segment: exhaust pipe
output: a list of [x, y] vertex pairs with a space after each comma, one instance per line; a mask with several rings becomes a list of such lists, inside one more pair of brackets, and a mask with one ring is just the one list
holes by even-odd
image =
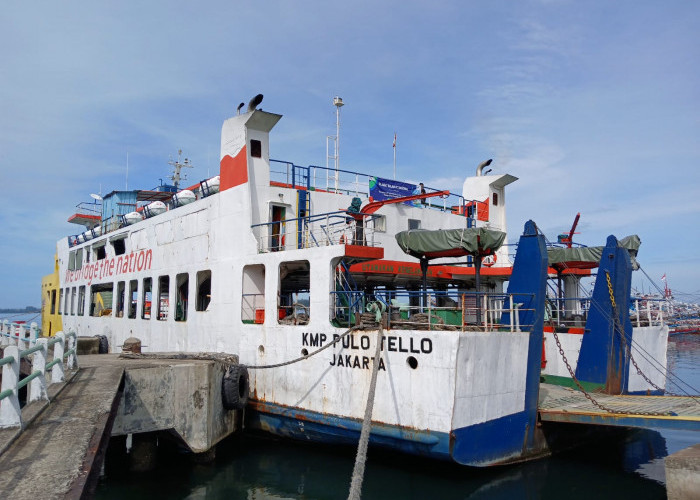
[[492, 159], [489, 159], [479, 164], [476, 170], [476, 176], [483, 176], [482, 172], [485, 167], [490, 165], [492, 163]]

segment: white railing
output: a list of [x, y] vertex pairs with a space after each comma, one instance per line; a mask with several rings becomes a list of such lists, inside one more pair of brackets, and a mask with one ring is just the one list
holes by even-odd
[[[2, 370], [2, 384], [0, 388], [0, 428], [23, 427], [19, 394], [20, 389], [28, 385], [27, 403], [43, 400], [48, 400], [46, 371], [51, 371], [51, 377], [48, 385], [65, 381], [65, 368], [72, 369], [77, 366], [76, 334], [72, 332], [66, 334], [59, 332], [52, 338], [39, 338], [35, 340], [35, 346], [22, 350], [18, 344], [4, 346], [3, 356], [0, 360], [0, 366]], [[22, 358], [31, 358], [31, 369], [29, 375], [20, 380], [20, 363]], [[52, 361], [47, 362], [49, 350], [53, 346]]]
[[29, 325], [22, 323], [14, 323], [4, 319], [0, 324], [0, 346], [7, 345], [14, 345], [26, 348], [35, 343], [39, 335], [39, 331], [37, 323], [33, 322]]
[[630, 315], [634, 326], [638, 327], [647, 326], [659, 326], [665, 324], [664, 315], [664, 310], [669, 308], [670, 306], [667, 300], [663, 299], [645, 299], [633, 298], [635, 313]]
[[350, 244], [368, 246], [375, 246], [375, 220], [379, 217], [374, 215], [364, 216], [363, 221], [358, 221], [343, 211], [339, 211], [302, 218], [287, 219], [275, 222], [258, 224], [251, 226], [254, 235], [258, 243], [258, 249], [260, 253], [343, 244]]

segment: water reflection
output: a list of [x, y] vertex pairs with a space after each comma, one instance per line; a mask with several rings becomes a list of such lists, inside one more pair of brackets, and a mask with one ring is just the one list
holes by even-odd
[[[460, 499], [565, 498], [569, 500], [597, 496], [603, 498], [634, 496], [639, 499], [665, 498], [665, 489], [659, 480], [648, 480], [635, 472], [652, 458], [665, 455], [665, 441], [657, 431], [632, 432], [617, 442], [599, 443], [553, 458], [515, 466], [484, 469], [471, 469], [370, 451], [363, 488], [363, 499], [405, 498], [410, 499]], [[100, 485], [97, 498], [169, 498], [204, 499], [222, 498], [233, 499], [343, 499], [347, 497], [354, 459], [353, 450], [346, 448], [337, 450], [256, 436], [247, 436], [227, 441], [220, 449], [216, 464], [208, 466], [188, 466], [182, 459], [169, 460], [153, 473], [138, 475], [108, 469], [108, 475]]]

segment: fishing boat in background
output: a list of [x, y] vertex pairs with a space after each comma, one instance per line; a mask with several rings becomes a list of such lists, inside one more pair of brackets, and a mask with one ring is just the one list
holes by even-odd
[[[325, 443], [356, 444], [367, 404], [373, 404], [371, 445], [476, 467], [515, 462], [549, 454], [549, 444], [537, 422], [540, 376], [561, 376], [551, 347], [557, 334], [578, 380], [614, 391], [642, 391], [625, 360], [631, 344], [659, 338], [665, 330], [654, 325], [632, 330], [628, 312], [631, 263], [628, 252], [611, 236], [602, 252], [595, 292], [580, 316], [573, 305], [578, 298], [564, 293], [547, 320], [551, 331], [544, 333], [547, 276], [551, 272], [545, 239], [533, 221], [527, 222], [516, 246], [509, 245], [506, 232], [505, 187], [518, 179], [514, 175], [483, 172], [491, 161], [480, 163], [459, 194], [354, 171], [332, 167], [302, 166], [270, 159], [270, 132], [282, 116], [257, 109], [263, 95], [257, 95], [245, 111], [226, 120], [222, 127], [219, 175], [180, 190], [177, 182], [148, 190], [113, 191], [77, 211], [69, 220], [85, 228], [58, 241], [53, 279], [47, 279], [44, 291], [64, 329], [102, 337], [113, 352], [133, 335], [153, 352], [224, 352], [240, 356], [221, 386], [226, 408], [246, 408], [246, 426], [282, 436]], [[375, 398], [369, 396], [372, 371], [379, 372]], [[578, 274], [561, 270], [565, 282]], [[583, 328], [583, 332], [560, 332], [560, 328]], [[607, 367], [603, 375], [594, 370], [602, 363]]]

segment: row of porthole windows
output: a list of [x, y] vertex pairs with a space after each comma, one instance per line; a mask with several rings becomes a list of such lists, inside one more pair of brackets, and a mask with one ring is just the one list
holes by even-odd
[[[172, 278], [168, 275], [161, 275], [155, 280], [151, 277], [142, 278], [140, 288], [138, 279], [113, 283], [94, 284], [89, 287], [90, 294], [88, 315], [95, 317], [107, 316], [137, 318], [137, 312], [141, 319], [151, 319], [154, 315], [157, 320], [164, 321], [171, 318], [177, 321], [186, 321], [190, 305], [189, 296], [189, 273], [180, 273], [175, 276], [174, 285], [175, 299], [174, 303], [175, 307], [171, 308], [170, 287]], [[59, 314], [85, 316], [85, 311], [87, 286], [83, 285], [76, 287], [69, 287], [59, 290]], [[195, 311], [206, 311], [211, 300], [211, 270], [196, 272]], [[140, 312], [136, 310], [140, 302]]]

